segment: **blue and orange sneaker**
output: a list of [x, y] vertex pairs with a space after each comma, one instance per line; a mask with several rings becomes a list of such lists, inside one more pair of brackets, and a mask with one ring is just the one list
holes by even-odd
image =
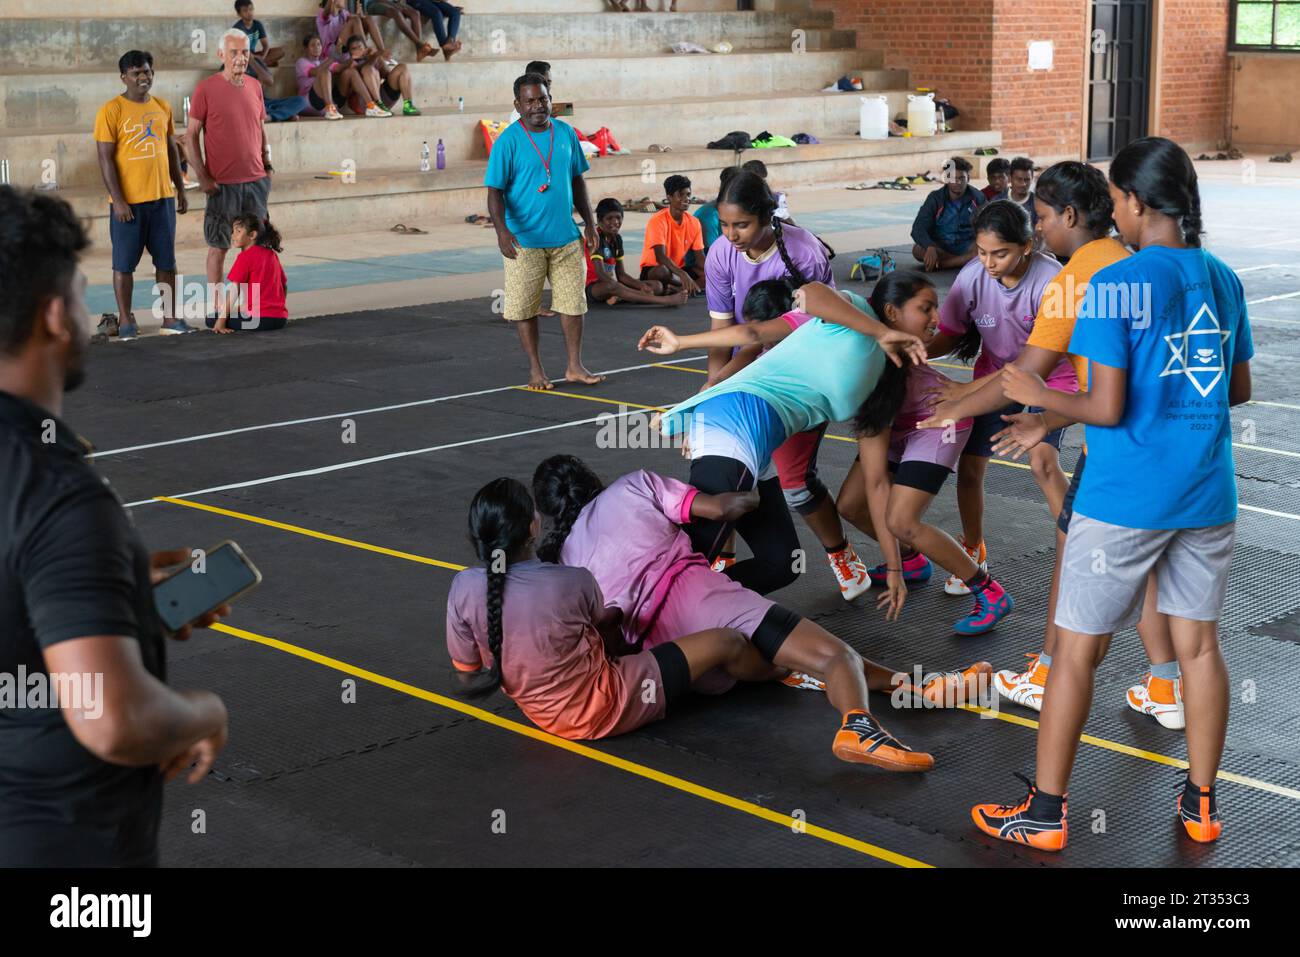
[[[917, 551], [912, 557], [903, 560], [901, 565], [904, 584], [922, 583], [931, 579], [933, 572], [933, 563], [923, 554]], [[868, 575], [873, 585], [884, 585], [887, 579], [886, 564], [882, 563], [870, 569]]]
[[1186, 832], [1191, 839], [1200, 843], [1209, 843], [1217, 840], [1222, 831], [1222, 823], [1218, 811], [1213, 787], [1199, 787], [1193, 784], [1188, 777], [1182, 785], [1182, 790], [1177, 807], [1177, 813]]
[[971, 614], [957, 621], [953, 627], [957, 634], [970, 636], [982, 634], [991, 630], [1014, 609], [1014, 603], [1011, 597], [998, 582], [990, 578], [984, 586], [972, 589], [975, 599], [975, 606]]
[[1029, 792], [1019, 804], [1011, 805], [984, 804], [973, 807], [971, 812], [974, 823], [985, 834], [1009, 842], [1023, 844], [1045, 851], [1062, 851], [1066, 845], [1068, 833], [1067, 820], [1067, 800], [1061, 797], [1059, 811], [1055, 808], [1055, 800], [1040, 796], [1034, 783], [1022, 775], [1016, 774], [1029, 788]]

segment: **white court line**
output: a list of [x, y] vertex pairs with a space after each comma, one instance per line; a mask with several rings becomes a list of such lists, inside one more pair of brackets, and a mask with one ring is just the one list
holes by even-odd
[[[174, 445], [190, 443], [257, 431], [287, 427], [362, 415], [386, 412], [519, 389], [518, 385], [505, 386], [390, 405], [244, 427], [104, 451], [95, 452], [91, 458], [98, 459], [110, 456]], [[657, 367], [660, 362], [649, 363], [604, 371], [596, 374], [611, 375]], [[684, 358], [676, 361], [701, 361], [706, 356]], [[563, 380], [554, 380], [557, 384]]]
[[1282, 403], [1260, 400], [1250, 400], [1245, 404], [1252, 405], [1259, 405], [1271, 407], [1277, 407], [1300, 411], [1300, 405]]
[[1300, 297], [1300, 291], [1295, 291], [1284, 294], [1274, 295], [1246, 302], [1248, 306], [1253, 305], [1282, 300]]
[[1235, 270], [1238, 274], [1242, 273], [1274, 268], [1282, 268], [1282, 264], [1266, 264], [1262, 265], [1258, 265]]
[[[576, 426], [591, 424], [638, 413], [643, 410], [629, 410], [619, 413], [604, 413], [598, 416], [526, 430], [482, 437], [436, 446], [403, 451], [306, 470], [280, 474], [252, 480], [169, 495], [168, 498], [190, 498], [195, 496], [263, 485], [298, 478], [314, 476], [397, 459], [506, 439], [531, 435]], [[124, 507], [129, 508], [156, 503], [157, 497], [128, 503]]]
[[1250, 323], [1274, 323], [1288, 325], [1300, 325], [1300, 321], [1271, 318], [1253, 315], [1249, 317]]

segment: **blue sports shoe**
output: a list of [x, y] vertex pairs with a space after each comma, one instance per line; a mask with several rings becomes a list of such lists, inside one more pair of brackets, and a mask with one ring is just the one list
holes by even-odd
[[992, 630], [1002, 619], [1013, 610], [1014, 603], [1011, 597], [997, 582], [990, 579], [987, 585], [973, 592], [975, 599], [975, 607], [970, 615], [957, 621], [954, 625], [954, 631], [961, 635], [978, 635]]
[[[933, 573], [933, 564], [927, 557], [919, 552], [902, 562], [902, 576], [905, 584], [923, 583], [931, 578]], [[886, 583], [887, 576], [885, 563], [870, 569], [868, 574], [873, 584], [882, 585]]]

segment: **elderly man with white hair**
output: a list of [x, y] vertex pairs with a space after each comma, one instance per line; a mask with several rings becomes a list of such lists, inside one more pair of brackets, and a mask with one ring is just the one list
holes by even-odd
[[266, 219], [272, 169], [264, 128], [266, 113], [261, 84], [247, 75], [250, 53], [247, 35], [236, 28], [221, 35], [218, 51], [223, 70], [199, 82], [192, 97], [187, 130], [187, 151], [203, 192], [207, 195], [203, 234], [208, 247], [206, 270], [210, 293], [210, 308], [216, 308], [212, 297], [223, 277], [226, 253], [231, 243], [232, 220], [241, 213], [252, 212]]

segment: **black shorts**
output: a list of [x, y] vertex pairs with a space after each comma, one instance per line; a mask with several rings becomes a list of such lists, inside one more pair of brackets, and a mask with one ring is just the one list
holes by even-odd
[[[319, 96], [314, 88], [308, 90], [307, 98], [312, 108], [317, 111], [324, 111], [326, 104]], [[332, 87], [332, 97], [334, 105], [338, 108], [344, 108], [347, 104], [348, 98], [340, 92], [337, 85]]]
[[773, 604], [751, 636], [751, 643], [768, 661], [773, 661], [784, 642], [802, 620], [802, 616], [778, 604]]
[[1064, 534], [1068, 535], [1073, 509], [1073, 505], [1084, 469], [1086, 458], [1086, 453], [1081, 453], [1075, 467], [1071, 481], [1064, 498], [1062, 507], [1057, 520], [1058, 529]]
[[382, 98], [386, 106], [394, 104], [401, 99], [401, 95], [400, 90], [395, 90], [389, 86], [386, 79], [381, 84], [380, 90]]
[[[1042, 407], [1032, 406], [1026, 407], [1013, 403], [1000, 410], [975, 417], [972, 428], [962, 455], [988, 458], [992, 456], [992, 436], [1007, 427], [1007, 423], [1001, 419], [1001, 415], [1011, 415], [1023, 412], [1037, 413], [1043, 411]], [[1065, 429], [1057, 429], [1047, 434], [1042, 443], [1056, 448], [1059, 452]]]
[[662, 686], [665, 697], [665, 705], [669, 704], [683, 694], [689, 691], [691, 683], [689, 667], [685, 654], [676, 643], [670, 641], [652, 648], [650, 652], [654, 657], [660, 669]]
[[936, 463], [914, 460], [908, 460], [901, 463], [890, 461], [888, 467], [893, 477], [894, 484], [917, 489], [932, 495], [937, 495], [952, 472], [945, 466]]

